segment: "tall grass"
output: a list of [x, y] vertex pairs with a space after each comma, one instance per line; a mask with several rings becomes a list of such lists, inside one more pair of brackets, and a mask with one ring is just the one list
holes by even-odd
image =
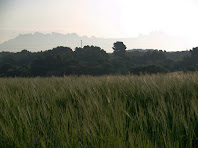
[[79, 77], [71, 76], [60, 78], [53, 77], [51, 78], [0, 78], [0, 146], [3, 147], [99, 147], [198, 147], [198, 73], [184, 74], [176, 74], [136, 76], [103, 76], [99, 77], [83, 76]]

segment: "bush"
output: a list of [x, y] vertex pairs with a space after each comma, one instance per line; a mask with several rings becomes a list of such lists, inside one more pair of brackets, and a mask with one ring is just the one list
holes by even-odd
[[133, 74], [138, 74], [136, 75], [143, 74], [152, 74], [163, 73], [167, 73], [168, 71], [168, 70], [161, 66], [155, 65], [150, 65], [146, 66], [139, 66], [133, 67], [130, 69], [130, 73]]

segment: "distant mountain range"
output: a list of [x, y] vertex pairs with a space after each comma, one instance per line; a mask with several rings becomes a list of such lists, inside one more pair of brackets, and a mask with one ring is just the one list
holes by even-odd
[[169, 36], [166, 34], [162, 32], [151, 32], [150, 34], [146, 35], [139, 35], [138, 37], [130, 38], [100, 38], [94, 37], [80, 36], [74, 33], [68, 34], [63, 34], [52, 32], [54, 33], [45, 34], [37, 32], [36, 33], [30, 34], [26, 34], [20, 35], [13, 39], [7, 41], [0, 44], [0, 51], [3, 51], [18, 52], [24, 49], [26, 49], [33, 52], [46, 50], [51, 49], [58, 46], [66, 46], [75, 49], [75, 47], [80, 47], [81, 45], [81, 41], [82, 39], [82, 44], [83, 46], [87, 45], [91, 45], [98, 46], [107, 51], [108, 52], [112, 52], [112, 47], [114, 42], [119, 41], [123, 41], [124, 43], [127, 47], [127, 49], [160, 49], [169, 51], [180, 50], [186, 50], [186, 46], [184, 42], [180, 39], [173, 37]]

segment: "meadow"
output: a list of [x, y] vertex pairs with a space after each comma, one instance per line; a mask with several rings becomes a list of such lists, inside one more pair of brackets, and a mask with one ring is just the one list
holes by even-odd
[[180, 73], [174, 73], [170, 74], [145, 75], [135, 76], [131, 75], [123, 76], [101, 76], [97, 77], [87, 76], [73, 76], [40, 78], [0, 78], [0, 147], [57, 147], [119, 147], [123, 148], [132, 147], [189, 147], [198, 147], [198, 73], [190, 73], [186, 74]]

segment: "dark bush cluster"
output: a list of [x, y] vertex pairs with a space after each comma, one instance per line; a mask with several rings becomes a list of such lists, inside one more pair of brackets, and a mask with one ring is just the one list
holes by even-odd
[[99, 47], [93, 46], [85, 46], [82, 48], [76, 48], [74, 52], [70, 47], [64, 47], [60, 46], [53, 49], [42, 52], [30, 52], [26, 50], [21, 50], [23, 51], [17, 53], [5, 52], [0, 52], [0, 77], [17, 77], [52, 76], [75, 75], [96, 75], [119, 74], [145, 74], [162, 73], [178, 71], [198, 71], [197, 63], [198, 65], [198, 48], [193, 48], [193, 50], [184, 52], [168, 52], [160, 50], [148, 50], [144, 51], [134, 50], [134, 52], [127, 51], [125, 46], [123, 42], [114, 42], [113, 47], [114, 53], [107, 53]]

